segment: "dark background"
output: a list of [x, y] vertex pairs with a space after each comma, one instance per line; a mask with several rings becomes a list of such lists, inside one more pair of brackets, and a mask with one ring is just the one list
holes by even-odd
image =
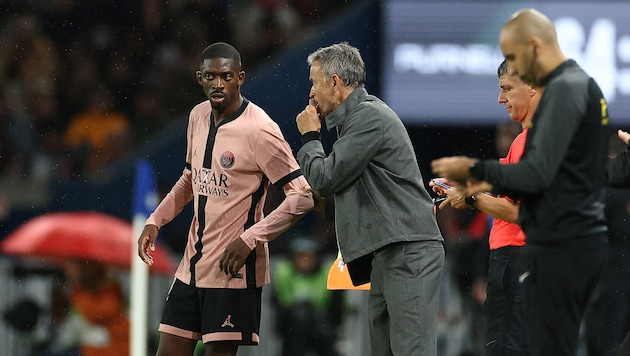
[[[217, 5], [224, 10], [228, 1], [192, 1], [188, 12], [179, 19], [163, 19], [163, 25], [143, 38], [153, 44], [191, 42], [188, 47], [190, 62], [177, 62], [176, 66], [183, 75], [174, 77], [172, 68], [153, 68], [156, 64], [151, 61], [151, 48], [133, 47], [136, 53], [128, 54], [144, 74], [132, 86], [138, 90], [149, 90], [159, 96], [170, 119], [165, 123], [155, 127], [148, 139], [137, 143], [132, 152], [95, 176], [81, 175], [60, 178], [54, 176], [42, 181], [31, 180], [28, 171], [3, 179], [4, 190], [42, 191], [42, 198], [36, 203], [26, 203], [9, 199], [0, 227], [0, 239], [31, 217], [48, 212], [67, 210], [97, 210], [130, 220], [134, 167], [137, 159], [146, 159], [154, 166], [161, 194], [169, 189], [182, 172], [185, 152], [185, 134], [188, 110], [204, 97], [194, 78], [196, 55], [209, 43], [229, 37], [228, 24], [237, 21], [237, 26], [247, 26], [246, 20], [226, 17], [209, 5]], [[378, 1], [331, 1], [325, 14], [317, 12], [293, 42], [280, 44], [275, 48], [256, 57], [244, 57], [244, 69], [247, 75], [242, 91], [245, 96], [265, 109], [279, 124], [287, 140], [296, 152], [301, 142], [293, 119], [307, 103], [309, 89], [307, 55], [319, 47], [346, 41], [360, 49], [368, 70], [366, 87], [370, 93], [383, 97], [382, 80], [389, 75], [390, 68], [382, 62], [384, 57], [382, 3]], [[418, 161], [426, 183], [431, 178], [430, 161], [443, 156], [460, 154], [482, 158], [495, 158], [494, 136], [496, 124], [510, 119], [506, 112], [504, 119], [491, 123], [465, 118], [467, 107], [463, 106], [457, 123], [440, 124], [440, 120], [407, 121], [406, 125], [416, 150]], [[73, 34], [80, 42], [82, 33], [96, 23], [101, 28], [114, 28], [133, 38], [135, 32], [144, 33], [136, 23], [149, 0], [139, 0], [114, 5], [106, 1], [95, 1], [90, 6], [76, 5], [73, 9], [83, 21], [78, 24], [65, 20], [62, 13], [54, 17], [36, 6], [36, 2], [0, 1], [1, 20], [6, 25], [19, 14], [30, 13], [42, 17], [43, 23], [49, 25], [45, 30], [63, 51], [63, 43], [69, 42], [67, 29], [75, 26]], [[206, 33], [197, 43], [192, 41], [193, 35], [182, 30], [196, 16]], [[173, 230], [186, 231], [191, 215], [189, 207], [170, 225]], [[411, 107], [432, 104], [431, 99], [413, 96], [406, 105]], [[629, 114], [612, 112], [612, 129], [622, 128], [614, 119]], [[487, 98], [487, 106], [497, 106], [498, 87], [496, 92]], [[329, 148], [334, 139], [333, 133], [324, 132], [324, 143]], [[96, 56], [115, 57], [118, 52], [94, 51]], [[78, 71], [79, 67], [68, 67], [66, 75], [71, 79]], [[129, 17], [115, 17], [118, 13], [137, 14]], [[166, 77], [161, 81], [153, 81], [151, 77]], [[500, 6], [498, 2], [488, 1], [492, 5]], [[454, 8], [458, 2], [448, 1]], [[4, 73], [1, 80], [11, 74]], [[449, 90], [442, 94], [448, 98]], [[121, 102], [128, 103], [126, 96]], [[7, 33], [6, 27], [0, 34]]]

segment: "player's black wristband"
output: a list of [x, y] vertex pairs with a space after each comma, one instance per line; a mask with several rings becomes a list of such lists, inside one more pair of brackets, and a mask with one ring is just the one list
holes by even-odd
[[470, 176], [476, 179], [476, 180], [483, 181], [485, 177], [483, 176], [485, 175], [484, 162], [482, 161], [474, 161], [469, 168], [469, 172]]

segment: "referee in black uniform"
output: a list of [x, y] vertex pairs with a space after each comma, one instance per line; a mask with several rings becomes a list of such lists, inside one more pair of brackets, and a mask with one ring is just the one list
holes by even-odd
[[517, 74], [525, 81], [544, 90], [527, 137], [524, 155], [518, 164], [502, 165], [495, 160], [483, 161], [465, 157], [448, 157], [431, 162], [435, 174], [457, 182], [467, 194], [488, 190], [510, 196], [521, 201], [519, 220], [527, 239], [518, 261], [520, 268], [519, 280], [522, 284], [526, 354], [534, 356], [554, 355], [576, 355], [580, 325], [589, 298], [602, 273], [606, 259], [607, 230], [604, 209], [609, 122], [606, 102], [598, 85], [572, 60], [567, 59], [560, 49], [552, 22], [544, 14], [532, 9], [516, 11], [501, 30], [499, 41], [511, 74]]

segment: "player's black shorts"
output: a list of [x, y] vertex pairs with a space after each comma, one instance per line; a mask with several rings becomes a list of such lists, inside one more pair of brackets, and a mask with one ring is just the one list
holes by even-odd
[[261, 301], [262, 287], [245, 289], [198, 288], [186, 284], [176, 278], [168, 294], [159, 328], [159, 331], [191, 339], [200, 339], [205, 343], [215, 341], [235, 341], [242, 345], [257, 345], [259, 341], [259, 333], [261, 310]]

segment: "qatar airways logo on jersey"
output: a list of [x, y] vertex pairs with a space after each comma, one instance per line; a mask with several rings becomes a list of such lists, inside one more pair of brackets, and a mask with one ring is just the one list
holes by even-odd
[[192, 170], [192, 181], [197, 184], [197, 192], [201, 195], [211, 196], [228, 197], [229, 195], [228, 178], [225, 174], [216, 172], [210, 169], [204, 168], [197, 169], [193, 167]]

